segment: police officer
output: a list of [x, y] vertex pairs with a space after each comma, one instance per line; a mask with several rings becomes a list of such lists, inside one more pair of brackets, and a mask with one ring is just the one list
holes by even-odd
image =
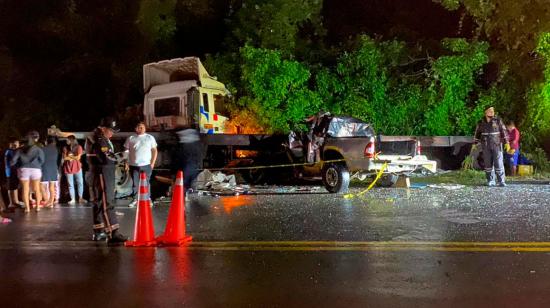
[[506, 128], [501, 119], [495, 116], [495, 112], [493, 107], [488, 107], [485, 111], [484, 117], [478, 122], [474, 137], [474, 141], [476, 144], [481, 143], [484, 166], [488, 186], [495, 186], [495, 172], [498, 181], [498, 185], [502, 187], [506, 186], [505, 181], [505, 176], [503, 160], [503, 143], [505, 151], [508, 151], [510, 147]]
[[90, 167], [92, 174], [92, 185], [97, 201], [93, 203], [93, 241], [107, 240], [109, 244], [123, 243], [128, 239], [118, 231], [119, 225], [114, 210], [115, 180], [115, 170], [117, 162], [113, 145], [110, 140], [114, 133], [119, 131], [113, 118], [108, 117], [103, 119], [98, 127], [94, 130], [90, 148]]

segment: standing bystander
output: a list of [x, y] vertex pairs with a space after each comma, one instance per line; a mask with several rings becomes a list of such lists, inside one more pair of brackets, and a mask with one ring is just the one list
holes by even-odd
[[137, 201], [136, 197], [139, 183], [140, 173], [145, 171], [147, 178], [147, 183], [150, 183], [150, 179], [157, 157], [157, 144], [155, 138], [151, 135], [146, 133], [146, 127], [144, 122], [139, 122], [134, 129], [136, 133], [128, 137], [124, 145], [125, 148], [128, 153], [128, 160], [129, 170], [132, 176], [133, 184], [132, 191], [132, 195], [134, 199], [129, 205], [129, 207], [135, 207]]
[[177, 132], [179, 139], [179, 143], [177, 159], [174, 161], [173, 168], [174, 173], [179, 170], [183, 170], [184, 176], [184, 186], [188, 191], [192, 186], [192, 184], [202, 167], [203, 156], [204, 150], [201, 142], [199, 133], [197, 129], [190, 128]]
[[510, 149], [505, 155], [507, 164], [510, 168], [510, 176], [517, 176], [517, 169], [519, 158], [519, 154], [520, 144], [519, 146], [520, 138], [520, 132], [516, 127], [514, 121], [509, 121], [506, 126], [509, 138]]
[[[36, 200], [41, 200], [41, 194], [40, 183], [42, 175], [41, 169], [44, 162], [44, 152], [37, 144], [40, 135], [35, 131], [30, 131], [26, 137], [26, 144], [20, 149], [16, 151], [11, 164], [12, 167], [18, 166], [18, 176], [22, 189], [22, 195], [26, 213], [30, 212], [30, 193], [32, 188], [36, 195]], [[39, 211], [38, 203], [34, 211]]]
[[[63, 150], [63, 171], [66, 176], [68, 184], [69, 192], [71, 200], [70, 199], [69, 204], [84, 203], [84, 201], [82, 197], [84, 188], [83, 181], [82, 168], [80, 160], [83, 153], [83, 149], [78, 143], [74, 135], [68, 136], [67, 145]], [[78, 199], [76, 199], [75, 190], [75, 181], [77, 188]]]
[[59, 175], [58, 173], [60, 156], [59, 158], [59, 151], [57, 147], [56, 138], [53, 136], [48, 136], [46, 141], [47, 145], [43, 148], [45, 159], [44, 163], [42, 166], [42, 196], [46, 207], [53, 207], [55, 202], [57, 185]]
[[19, 180], [17, 176], [17, 167], [10, 165], [14, 157], [15, 153], [20, 146], [19, 140], [13, 136], [9, 141], [9, 145], [7, 150], [5, 152], [4, 158], [5, 168], [5, 172], [7, 184], [9, 199], [8, 209], [11, 210], [24, 205], [19, 199], [19, 194], [18, 190], [19, 186]]

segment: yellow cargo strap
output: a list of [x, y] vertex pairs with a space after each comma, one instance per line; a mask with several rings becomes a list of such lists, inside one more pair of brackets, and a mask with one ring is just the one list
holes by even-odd
[[344, 198], [347, 199], [352, 199], [352, 198], [361, 196], [365, 194], [370, 190], [373, 188], [376, 183], [380, 178], [385, 170], [387, 166], [387, 163], [384, 163], [374, 180], [366, 189], [356, 194], [348, 194], [344, 195]]

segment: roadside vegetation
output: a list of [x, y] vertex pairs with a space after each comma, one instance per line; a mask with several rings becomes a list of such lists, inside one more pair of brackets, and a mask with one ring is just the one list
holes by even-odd
[[[407, 1], [379, 2], [377, 9], [392, 11], [392, 24], [362, 26], [355, 24], [369, 18], [347, 19], [330, 14], [343, 8], [337, 1], [307, 0], [181, 0], [110, 2], [98, 7], [81, 0], [59, 1], [54, 4], [5, 0], [2, 22], [6, 40], [0, 40], [0, 62], [6, 73], [0, 77], [5, 95], [0, 95], [0, 139], [49, 125], [90, 128], [107, 112], [115, 112], [132, 122], [127, 108], [142, 101], [141, 66], [146, 62], [191, 55], [201, 56], [209, 72], [226, 84], [233, 95], [232, 116], [239, 125], [252, 123], [256, 131], [281, 132], [303, 127], [303, 119], [321, 110], [353, 116], [372, 123], [379, 133], [389, 135], [471, 135], [486, 106], [493, 105], [503, 119], [516, 121], [523, 135], [522, 151], [535, 157], [538, 170], [548, 170], [543, 148], [548, 152], [550, 136], [550, 11], [546, 0], [519, 1], [499, 0], [434, 0], [421, 3], [432, 13], [450, 17], [442, 28], [452, 19], [457, 24], [442, 35], [418, 22], [409, 23], [402, 17], [411, 14]], [[365, 9], [364, 16], [370, 13], [355, 0], [345, 4]], [[15, 20], [19, 16], [27, 16], [25, 21]], [[103, 36], [90, 35], [99, 31]]]
[[[431, 176], [411, 178], [411, 183], [434, 184], [439, 184], [443, 183], [448, 184], [459, 184], [471, 186], [478, 186], [486, 184], [485, 173], [479, 170], [457, 170]], [[511, 183], [534, 182], [550, 182], [550, 172], [537, 172], [533, 175], [529, 176], [521, 176], [511, 177], [507, 176], [507, 182]]]
[[[296, 10], [294, 2], [286, 0], [269, 1], [249, 0], [230, 18], [232, 30], [226, 38], [224, 51], [208, 55], [206, 63], [209, 70], [225, 81], [236, 94], [233, 108], [235, 116], [244, 110], [249, 111], [267, 132], [282, 132], [302, 128], [304, 118], [321, 110], [353, 116], [372, 123], [379, 133], [389, 135], [472, 135], [476, 124], [487, 106], [493, 105], [504, 120], [515, 120], [522, 133], [522, 151], [533, 160], [538, 172], [549, 171], [543, 149], [550, 137], [550, 15], [543, 0], [520, 4], [508, 1], [494, 0], [487, 1], [433, 0], [449, 10], [460, 12], [462, 17], [457, 25], [457, 35], [437, 41], [409, 41], [401, 39], [403, 35], [387, 35], [374, 36], [360, 33], [337, 45], [327, 45], [325, 38], [327, 32], [322, 19], [322, 1], [307, 0], [302, 10]], [[471, 32], [463, 30], [463, 22], [468, 19], [472, 20], [473, 28]]]

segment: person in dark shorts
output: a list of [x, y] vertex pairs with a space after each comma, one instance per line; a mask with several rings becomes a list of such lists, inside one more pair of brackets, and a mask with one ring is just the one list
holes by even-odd
[[48, 136], [46, 141], [47, 145], [43, 149], [45, 160], [42, 166], [42, 196], [45, 203], [45, 207], [50, 208], [54, 206], [54, 202], [56, 198], [56, 190], [58, 178], [58, 171], [59, 167], [60, 155], [57, 145], [56, 138], [53, 136]]
[[24, 207], [23, 202], [19, 201], [19, 196], [18, 192], [19, 184], [19, 180], [17, 176], [17, 168], [10, 166], [16, 151], [20, 147], [20, 143], [18, 139], [12, 136], [9, 141], [9, 145], [7, 151], [6, 149], [4, 157], [5, 169], [5, 173], [7, 184], [8, 191], [9, 195], [9, 203], [7, 209], [11, 211], [17, 207]]

